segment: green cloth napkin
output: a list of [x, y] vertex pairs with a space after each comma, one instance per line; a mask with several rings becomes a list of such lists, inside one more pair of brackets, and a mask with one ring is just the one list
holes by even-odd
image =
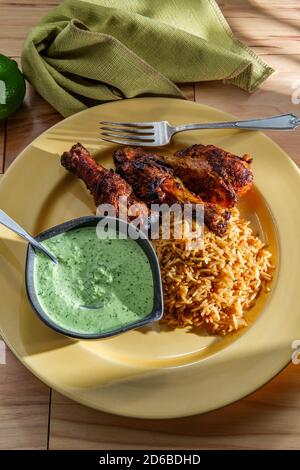
[[153, 95], [183, 97], [182, 93], [174, 83], [216, 80], [224, 80], [250, 92], [255, 89], [274, 71], [248, 48], [234, 37], [219, 8], [213, 0], [65, 0], [45, 17], [30, 33], [25, 42], [22, 54], [22, 66], [24, 74], [41, 96], [45, 99], [65, 117], [98, 103], [132, 97]]

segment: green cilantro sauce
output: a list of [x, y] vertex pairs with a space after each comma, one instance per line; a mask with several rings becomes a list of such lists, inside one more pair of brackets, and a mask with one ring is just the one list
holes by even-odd
[[[35, 264], [35, 286], [38, 299], [43, 309], [56, 324], [73, 332], [92, 334], [112, 331], [117, 328], [127, 325], [144, 318], [150, 313], [153, 307], [153, 282], [151, 268], [147, 258], [141, 247], [134, 241], [130, 239], [113, 239], [115, 232], [110, 229], [107, 233], [109, 238], [97, 239], [95, 227], [84, 227], [70, 231], [47, 240], [42, 243], [59, 259], [59, 265], [55, 264], [41, 253], [37, 253]], [[83, 309], [82, 306], [96, 306], [96, 309]]]

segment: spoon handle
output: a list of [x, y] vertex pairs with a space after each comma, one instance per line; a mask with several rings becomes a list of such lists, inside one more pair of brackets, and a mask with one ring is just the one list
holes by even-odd
[[11, 218], [7, 215], [4, 211], [0, 210], [0, 223], [17, 234], [21, 237], [26, 240], [33, 246], [44, 253], [47, 256], [55, 263], [57, 263], [58, 262], [56, 258], [41, 244], [38, 242]]

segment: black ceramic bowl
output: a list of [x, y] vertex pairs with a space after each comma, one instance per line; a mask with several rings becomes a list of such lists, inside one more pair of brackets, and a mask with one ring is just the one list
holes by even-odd
[[[136, 228], [139, 237], [133, 241], [140, 245], [147, 257], [151, 267], [152, 271], [154, 290], [153, 308], [147, 317], [141, 320], [106, 333], [84, 334], [75, 332], [61, 327], [51, 320], [40, 304], [35, 291], [34, 274], [34, 267], [36, 254], [34, 249], [30, 244], [28, 247], [26, 265], [26, 287], [29, 300], [34, 310], [42, 321], [48, 326], [58, 332], [69, 337], [81, 339], [97, 339], [104, 338], [120, 334], [127, 331], [138, 328], [162, 318], [163, 312], [163, 303], [162, 284], [159, 265], [157, 257], [152, 245], [143, 232]], [[46, 240], [55, 236], [79, 227], [96, 226], [103, 217], [86, 216], [81, 218], [75, 219], [49, 229], [36, 237], [39, 242]], [[117, 230], [119, 232], [128, 233], [128, 223], [119, 219], [115, 219]]]

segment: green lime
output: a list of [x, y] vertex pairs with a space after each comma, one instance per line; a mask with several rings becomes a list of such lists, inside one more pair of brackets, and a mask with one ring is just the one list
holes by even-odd
[[5, 56], [0, 54], [0, 121], [16, 111], [23, 101], [25, 93], [25, 81], [21, 72], [18, 68], [17, 63], [13, 60]]

